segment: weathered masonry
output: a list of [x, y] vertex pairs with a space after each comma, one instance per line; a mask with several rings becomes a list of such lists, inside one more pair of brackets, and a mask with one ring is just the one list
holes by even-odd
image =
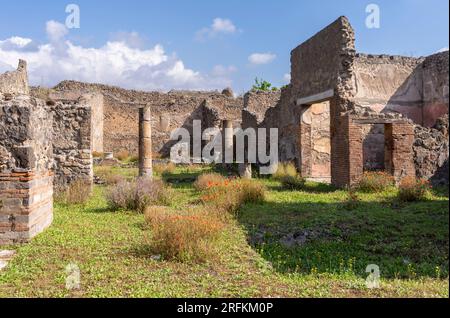
[[72, 182], [81, 179], [91, 184], [93, 175], [92, 158], [93, 133], [94, 127], [90, 103], [97, 98], [92, 95], [84, 95], [75, 100], [44, 100], [29, 96], [26, 65], [25, 61], [20, 61], [17, 71], [0, 75], [0, 244], [8, 244], [27, 241], [50, 225], [53, 217], [53, 189], [62, 190]]
[[222, 92], [172, 91], [167, 93], [134, 91], [105, 85], [83, 83], [65, 80], [52, 89], [32, 88], [32, 94], [45, 99], [62, 100], [75, 100], [84, 94], [92, 94], [102, 97], [90, 102], [94, 121], [98, 125], [94, 126], [94, 136], [100, 136], [93, 140], [95, 152], [112, 152], [116, 153], [125, 150], [132, 154], [138, 155], [139, 141], [139, 109], [144, 105], [150, 105], [152, 114], [152, 151], [154, 157], [169, 157], [171, 147], [174, 143], [170, 141], [170, 134], [174, 129], [184, 127], [192, 134], [194, 120], [200, 120], [203, 128], [220, 128], [224, 120], [233, 121], [235, 126], [240, 125], [243, 103], [241, 98], [235, 98], [231, 89], [226, 89]]
[[8, 244], [27, 241], [34, 236], [42, 231], [51, 224], [53, 215], [53, 173], [51, 169], [53, 159], [52, 146], [52, 115], [46, 111], [45, 105], [42, 101], [21, 96], [6, 100], [0, 100], [0, 244]]
[[[445, 173], [448, 169], [448, 80], [449, 51], [423, 58], [362, 54], [356, 52], [354, 31], [346, 17], [340, 18], [293, 50], [291, 54], [291, 84], [280, 92], [269, 92], [262, 94], [251, 92], [245, 96], [242, 127], [279, 128], [279, 152], [281, 162], [293, 161], [305, 177], [320, 181], [329, 181], [338, 186], [351, 185], [358, 181], [364, 171], [375, 170], [387, 170], [398, 180], [406, 176], [425, 177], [437, 183], [449, 183]], [[263, 106], [258, 109], [255, 104]]]

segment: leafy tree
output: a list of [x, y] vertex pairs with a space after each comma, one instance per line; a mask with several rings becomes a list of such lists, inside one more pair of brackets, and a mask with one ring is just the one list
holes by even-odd
[[252, 90], [257, 91], [277, 91], [278, 89], [279, 88], [273, 87], [272, 88], [272, 84], [269, 82], [262, 79], [255, 78], [255, 83], [252, 88]]

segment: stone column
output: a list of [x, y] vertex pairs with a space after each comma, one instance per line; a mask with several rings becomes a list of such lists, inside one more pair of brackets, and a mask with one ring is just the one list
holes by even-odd
[[252, 179], [252, 167], [250, 163], [240, 163], [239, 166], [239, 174], [241, 178], [246, 179]]
[[227, 163], [229, 164], [233, 162], [234, 154], [234, 146], [233, 141], [234, 137], [233, 128], [233, 122], [229, 120], [225, 120], [224, 122], [223, 120], [223, 132], [224, 148], [223, 146], [224, 151], [223, 162], [225, 167]]
[[151, 120], [151, 109], [149, 105], [139, 109], [139, 176], [152, 178], [152, 157]]

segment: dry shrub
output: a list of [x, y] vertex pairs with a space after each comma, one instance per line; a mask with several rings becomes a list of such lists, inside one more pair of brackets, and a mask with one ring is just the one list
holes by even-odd
[[86, 204], [89, 200], [91, 196], [92, 192], [92, 186], [90, 182], [82, 179], [78, 179], [73, 182], [61, 193], [57, 195], [57, 201], [61, 202], [65, 204], [78, 205]]
[[139, 161], [139, 156], [137, 155], [131, 155], [128, 160], [130, 163], [138, 163]]
[[281, 182], [283, 188], [289, 190], [303, 190], [306, 181], [297, 171], [296, 166], [292, 163], [281, 163], [278, 167], [277, 172], [272, 176], [277, 180]]
[[152, 233], [152, 239], [149, 243], [153, 253], [160, 254], [166, 259], [173, 259], [181, 261], [187, 261], [202, 262], [213, 258], [215, 249], [214, 244], [224, 227], [224, 223], [214, 215], [202, 209], [191, 210], [180, 212], [171, 211], [166, 207], [150, 206], [145, 209], [145, 219]]
[[376, 172], [365, 172], [359, 181], [357, 187], [359, 191], [371, 193], [377, 193], [382, 192], [393, 186], [394, 186], [395, 182], [394, 177], [387, 173], [382, 171]]
[[153, 166], [153, 171], [158, 175], [168, 174], [172, 174], [174, 173], [176, 169], [176, 165], [172, 162], [168, 162], [168, 163], [161, 164], [157, 164]]
[[133, 181], [122, 181], [111, 188], [107, 195], [107, 200], [110, 207], [115, 210], [119, 209], [134, 210], [142, 213], [147, 206], [155, 204], [167, 204], [170, 196], [170, 190], [161, 180], [153, 180], [149, 178], [139, 178]]
[[262, 203], [265, 201], [267, 189], [265, 185], [263, 183], [253, 180], [241, 180], [240, 183], [241, 187], [240, 189], [243, 203]]
[[226, 179], [225, 177], [217, 173], [207, 173], [199, 176], [194, 184], [195, 189], [199, 191], [203, 191], [209, 189], [212, 185], [216, 184], [216, 185], [224, 183]]
[[204, 204], [213, 206], [215, 211], [226, 212], [232, 214], [236, 214], [244, 203], [259, 203], [264, 202], [267, 189], [262, 183], [251, 180], [236, 180], [224, 179], [220, 182], [213, 182], [209, 181], [202, 193], [203, 193], [200, 199]]
[[413, 177], [406, 177], [400, 182], [399, 186], [398, 197], [401, 201], [410, 202], [426, 200], [428, 194], [431, 187], [429, 181], [422, 179], [417, 179]]
[[125, 177], [121, 175], [110, 173], [111, 174], [107, 174], [104, 178], [104, 182], [105, 181], [107, 185], [116, 185], [124, 181], [125, 181]]
[[298, 175], [297, 169], [295, 165], [292, 163], [282, 163], [278, 165], [278, 168], [276, 172], [273, 176], [276, 180], [281, 180], [286, 177], [297, 177]]
[[115, 185], [125, 180], [125, 177], [121, 175], [117, 174], [115, 174], [112, 170], [110, 166], [100, 166], [95, 168], [95, 175], [105, 182], [108, 185]]
[[119, 159], [117, 160], [123, 161], [129, 158], [130, 156], [129, 152], [126, 150], [122, 150], [120, 151], [115, 154], [115, 158]]
[[356, 192], [351, 188], [349, 188], [347, 193], [347, 197], [343, 205], [344, 209], [351, 211], [356, 209], [360, 206], [361, 200]]
[[103, 158], [104, 156], [105, 155], [101, 152], [93, 151], [92, 154], [93, 158]]
[[284, 176], [280, 179], [283, 189], [294, 191], [298, 191], [303, 189], [305, 185], [306, 181], [304, 178], [299, 175], [293, 176], [288, 175]]

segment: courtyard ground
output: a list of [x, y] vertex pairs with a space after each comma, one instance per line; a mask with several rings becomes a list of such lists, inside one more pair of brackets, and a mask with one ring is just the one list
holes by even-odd
[[[264, 179], [269, 191], [266, 203], [245, 205], [232, 223], [225, 231], [218, 244], [218, 260], [209, 263], [197, 264], [161, 260], [147, 248], [150, 234], [146, 228], [143, 215], [132, 211], [113, 212], [108, 208], [105, 198], [106, 186], [95, 186], [92, 198], [84, 205], [55, 204], [54, 221], [51, 227], [27, 244], [5, 248], [17, 250], [17, 255], [0, 274], [0, 297], [449, 297], [448, 259], [449, 247], [449, 224], [448, 191], [435, 191], [429, 201], [405, 204], [395, 201], [395, 191], [378, 194], [358, 194], [361, 201], [356, 209], [349, 211], [344, 203], [348, 193], [322, 184], [308, 183], [304, 191], [283, 191], [275, 180]], [[179, 169], [164, 177], [174, 189], [171, 205], [181, 210], [196, 201], [199, 195], [190, 182], [205, 169]], [[77, 290], [66, 290], [66, 267], [70, 264], [78, 265], [81, 276], [81, 288]], [[380, 288], [368, 289], [366, 285], [366, 267], [371, 264], [379, 265], [381, 280]], [[114, 169], [114, 172], [129, 177], [136, 175], [136, 169]]]

